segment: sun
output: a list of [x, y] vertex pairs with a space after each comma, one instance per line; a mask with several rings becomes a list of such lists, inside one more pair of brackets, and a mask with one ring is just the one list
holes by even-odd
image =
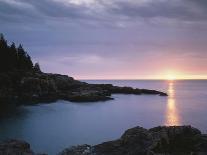
[[174, 75], [167, 75], [167, 80], [175, 80], [176, 78], [176, 76]]
[[174, 72], [171, 71], [169, 72], [165, 75], [165, 79], [168, 80], [173, 81], [171, 80], [176, 80], [177, 78], [177, 74]]

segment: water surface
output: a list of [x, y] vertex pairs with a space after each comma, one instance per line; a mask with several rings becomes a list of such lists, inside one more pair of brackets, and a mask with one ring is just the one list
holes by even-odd
[[43, 104], [35, 106], [24, 106], [19, 108], [16, 112], [9, 116], [0, 119], [0, 141], [8, 138], [23, 139], [27, 141], [31, 144], [33, 150], [37, 152], [45, 152], [52, 155], [71, 145], [82, 144], [95, 144], [114, 139], [119, 138], [126, 129], [136, 126], [141, 126], [147, 128], [149, 128], [160, 125], [179, 125], [190, 124], [206, 133], [207, 127], [207, 81], [197, 81], [193, 80], [185, 81], [155, 81], [133, 80], [105, 81], [87, 81], [90, 83], [110, 83], [121, 86], [128, 86], [160, 90], [167, 92], [170, 96], [164, 97], [153, 95], [112, 95], [116, 99], [104, 102], [88, 103], [75, 103], [64, 101], [60, 101], [50, 104]]

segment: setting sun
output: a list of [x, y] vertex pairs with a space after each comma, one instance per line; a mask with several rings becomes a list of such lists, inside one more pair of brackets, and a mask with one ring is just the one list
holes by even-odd
[[174, 80], [178, 78], [178, 73], [177, 73], [173, 71], [168, 71], [165, 75], [165, 79], [170, 80]]
[[176, 78], [176, 76], [174, 75], [167, 75], [167, 78], [165, 79], [170, 80], [175, 80]]

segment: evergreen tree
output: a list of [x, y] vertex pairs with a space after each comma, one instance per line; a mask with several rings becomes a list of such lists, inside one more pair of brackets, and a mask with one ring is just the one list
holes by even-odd
[[16, 68], [16, 67], [18, 63], [17, 59], [18, 61], [17, 52], [17, 51], [15, 43], [13, 42], [10, 47], [10, 64], [12, 70], [12, 68]]
[[12, 43], [10, 47], [7, 43], [7, 42], [4, 37], [3, 34], [0, 34], [0, 73], [3, 72], [7, 72], [13, 70], [20, 70], [25, 71], [32, 70], [33, 68], [33, 64], [31, 58], [23, 48], [21, 43], [17, 49], [15, 43]]
[[29, 68], [29, 70], [33, 69], [33, 63], [30, 56], [26, 53], [26, 65], [28, 70]]
[[0, 37], [0, 56], [1, 54], [0, 59], [0, 71], [4, 71], [7, 70], [7, 62], [8, 58], [9, 58], [7, 53], [8, 51], [8, 47], [7, 42], [4, 38], [3, 34], [1, 34]]
[[21, 44], [20, 44], [18, 48], [17, 49], [17, 54], [18, 62], [17, 67], [18, 69], [22, 69], [24, 66], [25, 50], [24, 52], [24, 50]]
[[42, 72], [41, 71], [39, 63], [35, 63], [34, 67], [34, 71], [38, 72]]
[[1, 49], [6, 48], [8, 48], [7, 41], [5, 39], [3, 34], [0, 34], [0, 47]]
[[33, 66], [30, 56], [26, 53], [21, 44], [20, 44], [18, 48], [17, 49], [18, 60], [18, 64], [17, 66], [19, 69], [26, 70], [32, 69]]

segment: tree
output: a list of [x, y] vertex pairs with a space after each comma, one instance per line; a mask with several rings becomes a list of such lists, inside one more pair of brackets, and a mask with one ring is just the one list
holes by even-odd
[[29, 55], [26, 53], [21, 44], [20, 44], [18, 48], [17, 49], [18, 61], [18, 65], [16, 66], [20, 69], [27, 70], [29, 70], [33, 68], [33, 64]]
[[2, 72], [6, 72], [14, 70], [20, 70], [24, 71], [33, 70], [33, 64], [31, 58], [23, 48], [21, 44], [20, 44], [17, 49], [15, 43], [12, 43], [10, 47], [7, 43], [7, 42], [4, 37], [3, 34], [0, 34], [0, 73]]
[[8, 48], [7, 41], [5, 39], [3, 34], [0, 34], [0, 46], [1, 50], [3, 48]]
[[42, 72], [41, 71], [39, 63], [35, 63], [34, 67], [34, 71], [38, 72]]
[[7, 66], [8, 54], [7, 56], [8, 48], [7, 41], [5, 40], [3, 34], [0, 34], [0, 71], [4, 71], [7, 70]]
[[18, 59], [17, 55], [17, 51], [15, 43], [13, 42], [10, 47], [9, 56], [9, 61], [8, 59], [11, 70], [12, 69], [16, 67], [18, 63], [17, 59]]

